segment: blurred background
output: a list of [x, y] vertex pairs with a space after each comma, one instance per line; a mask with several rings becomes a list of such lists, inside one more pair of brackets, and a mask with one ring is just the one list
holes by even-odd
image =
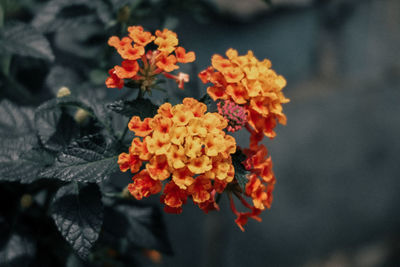
[[[186, 207], [181, 216], [166, 215], [176, 256], [165, 260], [165, 266], [400, 266], [400, 167], [399, 162], [400, 140], [400, 0], [347, 0], [341, 1], [271, 0], [270, 4], [257, 0], [248, 1], [216, 0], [216, 5], [225, 17], [214, 16], [207, 24], [200, 24], [185, 15], [177, 30], [187, 47], [196, 51], [198, 67], [202, 69], [209, 65], [213, 52], [222, 54], [230, 47], [237, 48], [242, 55], [251, 49], [259, 59], [268, 58], [276, 71], [286, 77], [288, 84], [284, 91], [291, 101], [283, 107], [288, 119], [287, 126], [278, 126], [276, 139], [263, 141], [272, 156], [277, 182], [272, 209], [262, 214], [263, 222], [249, 221], [244, 234], [234, 224], [226, 199], [221, 204], [221, 212], [203, 216], [198, 209]], [[238, 143], [246, 143], [248, 136], [244, 135]]]
[[[177, 32], [181, 43], [187, 49], [196, 52], [197, 61], [182, 70], [191, 73], [191, 81], [184, 91], [170, 90], [176, 92], [171, 101], [176, 102], [186, 96], [201, 97], [207, 88], [195, 77], [198, 72], [210, 65], [211, 56], [215, 53], [223, 54], [230, 46], [243, 54], [250, 50], [260, 59], [268, 58], [272, 61], [273, 69], [286, 78], [288, 84], [283, 93], [292, 101], [283, 107], [289, 121], [287, 126], [277, 126], [277, 138], [263, 141], [272, 157], [277, 182], [272, 208], [262, 214], [262, 222], [249, 221], [243, 234], [236, 225], [226, 199], [221, 200], [221, 211], [205, 215], [191, 204], [186, 205], [182, 214], [165, 216], [175, 256], [163, 256], [161, 265], [174, 267], [185, 266], [199, 267], [228, 266], [400, 266], [400, 140], [400, 0], [213, 0], [205, 1], [153, 0], [149, 1], [131, 0], [92, 1], [88, 9], [82, 8], [83, 1], [1, 0], [2, 8], [0, 19], [24, 21], [44, 32], [51, 42], [53, 63], [49, 65], [37, 59], [18, 65], [18, 58], [12, 59], [11, 70], [23, 85], [6, 92], [3, 86], [0, 96], [25, 104], [39, 104], [62, 86], [69, 86], [73, 92], [82, 81], [89, 80], [99, 92], [107, 91], [109, 95], [116, 94], [116, 90], [106, 89], [104, 85], [106, 70], [119, 61], [118, 56], [113, 63], [101, 53], [111, 32], [106, 31], [113, 27], [113, 19], [142, 25], [149, 30], [167, 26]], [[62, 13], [63, 24], [54, 23], [55, 14], [69, 2], [82, 7], [66, 9]], [[236, 136], [239, 144], [246, 145], [249, 136], [243, 133]], [[114, 8], [102, 10], [98, 2], [114, 2]], [[153, 100], [159, 103], [164, 101], [163, 94], [155, 94]]]

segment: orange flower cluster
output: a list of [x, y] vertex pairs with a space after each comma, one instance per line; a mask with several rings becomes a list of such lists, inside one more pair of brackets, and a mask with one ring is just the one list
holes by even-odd
[[[173, 79], [178, 83], [179, 88], [183, 89], [183, 83], [189, 81], [189, 76], [183, 72], [176, 75], [169, 74], [180, 67], [176, 63], [187, 63], [195, 61], [195, 52], [187, 52], [183, 47], [178, 47], [178, 41], [177, 34], [167, 29], [162, 31], [158, 30], [155, 32], [155, 36], [145, 30], [140, 26], [130, 26], [128, 29], [129, 35], [121, 39], [117, 36], [113, 36], [108, 40], [108, 44], [116, 49], [123, 59], [121, 66], [116, 66], [108, 71], [110, 75], [106, 80], [107, 87], [112, 88], [117, 88], [121, 89], [124, 85], [124, 79], [129, 79], [134, 81], [139, 84], [142, 90], [147, 91], [156, 85], [156, 75], [161, 73], [168, 78]], [[146, 50], [146, 46], [153, 42], [157, 46], [156, 50]]]
[[[180, 213], [189, 196], [205, 212], [218, 208], [214, 198], [216, 193], [222, 193], [228, 183], [233, 181], [235, 171], [232, 163], [231, 154], [236, 152], [236, 142], [234, 138], [223, 131], [227, 126], [227, 121], [217, 113], [208, 113], [206, 105], [192, 98], [185, 98], [182, 104], [173, 106], [169, 103], [165, 103], [159, 107], [158, 112], [153, 118], [146, 118], [142, 120], [137, 116], [132, 117], [128, 125], [129, 129], [134, 132], [136, 136], [133, 140], [128, 153], [120, 153], [118, 161], [121, 171], [129, 170], [134, 173], [133, 182], [128, 187], [131, 194], [138, 200], [160, 192], [163, 187], [162, 181], [168, 180], [164, 187], [161, 200], [165, 205], [165, 211], [173, 213]], [[145, 161], [145, 168], [141, 168]]]
[[217, 54], [212, 57], [212, 65], [200, 73], [199, 76], [203, 83], [211, 82], [213, 86], [208, 87], [207, 92], [214, 101], [218, 99], [223, 100], [231, 100], [243, 106], [247, 109], [248, 117], [248, 122], [254, 130], [251, 134], [258, 135], [252, 138], [262, 139], [263, 135], [272, 138], [277, 134], [274, 131], [277, 121], [282, 124], [286, 124], [286, 117], [282, 111], [282, 104], [289, 102], [289, 99], [285, 98], [282, 91], [286, 84], [286, 80], [271, 69], [271, 62], [266, 59], [260, 62], [250, 50], [247, 55], [239, 56], [237, 51], [233, 49], [229, 49], [226, 53], [227, 59]]
[[[272, 193], [275, 183], [275, 177], [272, 170], [272, 162], [265, 146], [259, 144], [264, 136], [274, 138], [276, 134], [274, 130], [278, 122], [286, 125], [286, 117], [282, 110], [282, 104], [290, 101], [281, 93], [287, 82], [284, 78], [271, 69], [271, 62], [266, 59], [260, 62], [250, 50], [247, 55], [239, 56], [237, 50], [229, 49], [226, 53], [227, 59], [217, 54], [212, 57], [212, 65], [200, 73], [199, 76], [203, 83], [212, 83], [213, 85], [207, 88], [207, 92], [214, 101], [221, 100], [226, 107], [232, 101], [246, 109], [247, 119], [245, 126], [250, 133], [250, 149], [242, 149], [247, 158], [242, 164], [251, 173], [247, 176], [248, 180], [244, 192], [234, 188], [229, 195], [232, 212], [237, 215], [236, 223], [242, 231], [249, 218], [261, 221], [259, 215], [261, 211], [271, 207]], [[238, 212], [233, 201], [232, 192], [250, 212]], [[252, 205], [246, 201], [243, 195], [252, 199]]]

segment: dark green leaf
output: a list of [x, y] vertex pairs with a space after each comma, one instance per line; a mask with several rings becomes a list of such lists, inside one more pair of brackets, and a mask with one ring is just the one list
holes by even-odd
[[82, 83], [82, 81], [76, 72], [73, 70], [64, 66], [56, 65], [50, 69], [50, 71], [47, 76], [45, 81], [46, 85], [56, 97], [58, 90], [62, 87], [66, 87], [68, 88], [74, 93], [77, 86]]
[[53, 178], [65, 181], [88, 182], [100, 182], [106, 179], [114, 172], [118, 171], [117, 157], [116, 152], [109, 141], [104, 140], [102, 136], [89, 136], [75, 141], [65, 150], [58, 154], [54, 164], [50, 167], [44, 170], [39, 176], [43, 178]]
[[52, 155], [40, 149], [34, 149], [38, 144], [37, 139], [33, 125], [33, 110], [29, 108], [20, 108], [8, 101], [2, 101], [0, 104], [0, 128], [0, 180], [7, 181], [19, 181], [22, 183], [31, 183], [37, 179], [37, 174], [45, 167], [51, 164], [53, 160]]
[[23, 183], [32, 183], [38, 179], [38, 174], [46, 167], [52, 164], [54, 159], [52, 155], [47, 152], [43, 150], [35, 149], [20, 152], [17, 156], [14, 150], [17, 148], [7, 148], [10, 150], [2, 149], [0, 155], [0, 181], [17, 181]]
[[29, 25], [22, 23], [14, 23], [8, 25], [4, 27], [0, 34], [0, 48], [11, 53], [23, 56], [28, 56], [37, 58], [50, 60], [52, 61], [54, 60], [54, 56], [49, 43], [47, 39], [38, 31], [33, 27]]
[[32, 25], [41, 31], [48, 33], [56, 31], [64, 30], [69, 27], [78, 27], [78, 26], [96, 21], [96, 9], [99, 8], [104, 9], [104, 4], [99, 1], [75, 0], [54, 0], [47, 3], [40, 11], [33, 20]]
[[[93, 117], [102, 127], [107, 129], [112, 132], [110, 117], [106, 110], [105, 106], [101, 100], [99, 99], [97, 95], [88, 93], [81, 96], [82, 100], [76, 98], [72, 96], [66, 96], [61, 98], [57, 98], [53, 100], [58, 106], [63, 107], [74, 107], [83, 109], [87, 111], [91, 117]], [[88, 97], [91, 96], [91, 99]]]
[[235, 174], [234, 176], [239, 185], [241, 189], [245, 192], [245, 188], [248, 181], [247, 175], [249, 174], [249, 171], [247, 171], [242, 163], [246, 158], [246, 157], [240, 149], [237, 149], [235, 153], [235, 154], [232, 155], [232, 162], [234, 166], [235, 170]]
[[79, 136], [79, 128], [77, 124], [73, 118], [62, 110], [59, 106], [59, 99], [54, 99], [44, 103], [39, 107], [37, 109], [35, 113], [35, 122], [38, 135], [43, 146], [52, 151], [58, 152], [68, 145], [73, 138]]
[[33, 119], [34, 115], [34, 110], [30, 108], [19, 107], [12, 103], [7, 100], [3, 100], [0, 104], [0, 138], [13, 138], [29, 136], [33, 136], [35, 135]]
[[107, 107], [115, 112], [119, 113], [128, 117], [137, 116], [138, 116], [142, 119], [146, 118], [147, 117], [152, 117], [157, 113], [158, 107], [149, 100], [147, 99], [136, 99], [138, 100], [130, 101], [120, 100], [113, 103], [107, 105]]
[[22, 236], [18, 234], [13, 234], [10, 238], [7, 243], [0, 252], [0, 266], [15, 267], [25, 266], [29, 266], [35, 255], [36, 251], [36, 245], [34, 241], [26, 236]]
[[165, 253], [172, 253], [171, 246], [162, 216], [158, 206], [147, 206], [137, 205], [129, 201], [124, 201], [107, 208], [106, 211], [104, 225], [104, 233], [119, 239], [126, 238], [130, 245], [133, 246], [142, 248], [155, 249]]
[[51, 211], [51, 215], [58, 229], [62, 235], [69, 243], [77, 254], [84, 259], [89, 255], [91, 247], [98, 238], [101, 228], [103, 220], [103, 208], [101, 200], [101, 194], [97, 186], [93, 184], [86, 185], [81, 188], [75, 183], [71, 183], [60, 188], [57, 192], [52, 202]]

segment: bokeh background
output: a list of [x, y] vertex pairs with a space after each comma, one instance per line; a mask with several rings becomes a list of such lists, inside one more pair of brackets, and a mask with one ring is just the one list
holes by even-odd
[[[207, 88], [196, 78], [198, 72], [210, 65], [211, 56], [216, 53], [223, 54], [230, 46], [243, 54], [250, 50], [260, 59], [267, 58], [272, 61], [273, 69], [286, 78], [288, 83], [283, 93], [292, 101], [283, 107], [289, 121], [287, 126], [277, 126], [277, 138], [264, 141], [272, 158], [277, 181], [272, 208], [261, 215], [263, 222], [249, 221], [243, 234], [236, 225], [226, 199], [220, 200], [221, 211], [206, 215], [192, 204], [185, 205], [182, 215], [164, 215], [175, 255], [163, 257], [161, 266], [178, 267], [311, 266], [400, 266], [400, 58], [400, 0], [157, 0], [97, 0], [92, 2], [111, 2], [122, 8], [110, 13], [122, 17], [132, 15], [134, 23], [142, 25], [149, 30], [167, 26], [177, 32], [181, 43], [187, 49], [196, 52], [196, 64], [187, 64], [183, 70], [191, 74], [191, 81], [184, 91], [178, 91], [175, 84], [167, 84], [175, 94], [170, 100], [175, 103], [185, 96], [201, 97]], [[49, 1], [45, 0], [0, 0], [0, 4], [11, 7], [5, 18], [18, 19], [41, 29], [50, 38], [56, 61], [50, 66], [33, 59], [30, 63], [18, 64], [18, 58], [14, 58], [11, 67], [16, 76], [29, 90], [17, 89], [0, 92], [0, 96], [25, 104], [37, 105], [54, 93], [62, 86], [68, 86], [72, 91], [86, 79], [97, 86], [98, 92], [107, 92], [115, 97], [116, 91], [104, 87], [104, 70], [120, 62], [116, 54], [116, 62], [104, 61], [100, 58], [109, 34], [103, 26], [113, 20], [105, 15], [94, 19], [90, 12], [101, 14], [108, 13], [98, 9], [68, 9], [64, 15], [78, 14], [79, 19], [65, 20], [63, 24], [52, 24], [42, 9]], [[243, 133], [236, 135], [239, 144], [246, 145], [249, 136]], [[158, 103], [164, 102], [164, 95], [155, 93], [152, 99]], [[69, 1], [57, 0], [60, 5]], [[140, 9], [145, 4], [151, 8]], [[158, 201], [157, 196], [148, 201]]]
[[[273, 159], [277, 183], [272, 208], [262, 215], [263, 223], [249, 221], [244, 234], [233, 223], [234, 216], [230, 213], [226, 199], [222, 201], [220, 212], [204, 216], [198, 209], [186, 207], [182, 215], [166, 215], [176, 256], [165, 260], [165, 266], [396, 266], [400, 265], [400, 167], [399, 162], [400, 140], [400, 2], [395, 0], [335, 1], [281, 0], [272, 1], [272, 6], [262, 1], [218, 0], [216, 4], [225, 17], [216, 16], [205, 25], [183, 15], [177, 31], [187, 47], [196, 51], [198, 68], [203, 69], [210, 64], [210, 57], [215, 53], [223, 54], [231, 46], [243, 54], [252, 49], [259, 59], [269, 58], [275, 70], [286, 77], [288, 84], [284, 92], [292, 101], [283, 107], [288, 119], [287, 126], [278, 126], [276, 139], [264, 141]], [[245, 143], [247, 136], [243, 135], [240, 142]]]

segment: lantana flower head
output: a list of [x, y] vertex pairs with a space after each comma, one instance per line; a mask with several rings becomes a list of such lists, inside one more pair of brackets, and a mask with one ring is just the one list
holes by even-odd
[[242, 106], [246, 109], [248, 123], [254, 131], [255, 134], [261, 133], [270, 138], [274, 138], [276, 134], [274, 130], [277, 123], [286, 124], [286, 117], [282, 111], [282, 104], [290, 101], [283, 95], [282, 90], [286, 85], [286, 80], [271, 69], [271, 62], [268, 60], [259, 61], [250, 50], [246, 55], [239, 56], [237, 51], [233, 49], [229, 49], [226, 53], [226, 58], [217, 54], [213, 56], [211, 61], [212, 65], [200, 73], [199, 76], [203, 83], [212, 83], [213, 85], [207, 88], [207, 92], [213, 100], [230, 100]]
[[[156, 86], [157, 82], [156, 76], [161, 73], [167, 78], [175, 80], [179, 88], [183, 89], [184, 83], [189, 81], [189, 77], [186, 73], [170, 74], [175, 70], [179, 69], [178, 63], [189, 63], [195, 61], [195, 52], [187, 52], [183, 47], [178, 46], [179, 42], [177, 34], [167, 29], [161, 31], [157, 30], [154, 35], [150, 32], [144, 30], [142, 26], [130, 26], [128, 29], [128, 35], [121, 38], [115, 36], [109, 37], [108, 44], [114, 47], [123, 59], [122, 63], [109, 70], [110, 75], [106, 81], [106, 86], [110, 88], [118, 88], [120, 89], [130, 81], [137, 85], [144, 91], [148, 91]], [[152, 42], [157, 48], [153, 50], [148, 47]]]
[[208, 113], [206, 105], [192, 98], [185, 98], [182, 104], [173, 106], [169, 103], [165, 103], [159, 107], [157, 114], [152, 118], [146, 118], [142, 120], [137, 116], [132, 117], [128, 125], [129, 129], [134, 132], [136, 136], [133, 140], [129, 149], [129, 153], [121, 153], [118, 161], [121, 171], [130, 171], [134, 173], [133, 182], [127, 188], [137, 200], [162, 191], [161, 201], [164, 203], [166, 212], [178, 213], [182, 212], [182, 205], [190, 198], [202, 209], [206, 211], [217, 208], [214, 197], [217, 192], [222, 192], [226, 185], [234, 181], [234, 169], [231, 156], [236, 150], [236, 140], [231, 136], [225, 134], [224, 130], [227, 126], [227, 122], [219, 113]]

